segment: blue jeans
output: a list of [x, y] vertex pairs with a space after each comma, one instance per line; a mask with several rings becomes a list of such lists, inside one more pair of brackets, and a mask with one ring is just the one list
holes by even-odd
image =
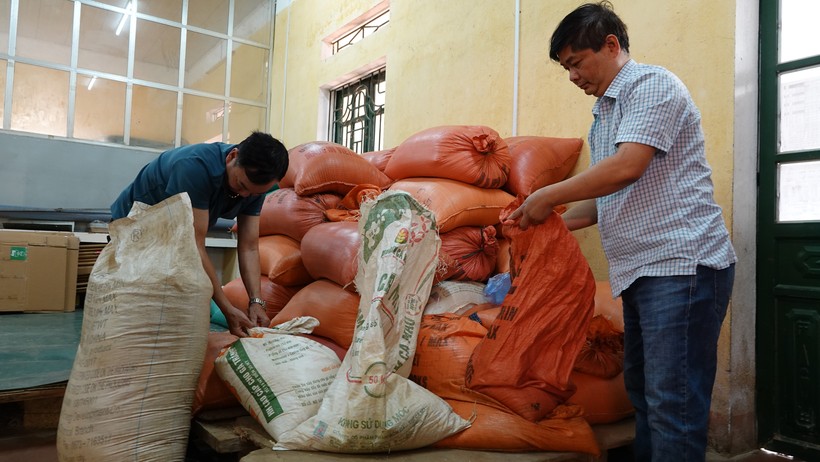
[[718, 339], [733, 287], [734, 265], [720, 271], [700, 266], [693, 276], [641, 277], [621, 294], [624, 312], [625, 336], [624, 379], [630, 399], [636, 410], [636, 435], [632, 450], [636, 461], [670, 462], [683, 461], [704, 461], [706, 449], [711, 396], [716, 372]]

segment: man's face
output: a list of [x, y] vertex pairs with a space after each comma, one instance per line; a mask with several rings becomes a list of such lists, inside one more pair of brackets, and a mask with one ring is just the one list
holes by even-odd
[[260, 195], [264, 194], [275, 186], [277, 182], [276, 180], [264, 185], [259, 185], [251, 182], [248, 178], [244, 168], [238, 165], [236, 158], [238, 151], [235, 147], [229, 154], [226, 160], [226, 168], [228, 186], [232, 193], [244, 197], [248, 197], [254, 195]]
[[575, 51], [569, 45], [558, 53], [560, 65], [569, 72], [569, 80], [586, 93], [601, 98], [620, 69], [617, 57], [621, 50], [616, 41], [612, 43], [609, 36], [603, 47], [597, 53], [588, 48]]

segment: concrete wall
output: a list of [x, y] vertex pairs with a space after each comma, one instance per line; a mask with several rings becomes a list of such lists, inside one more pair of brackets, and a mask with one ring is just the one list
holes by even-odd
[[[379, 63], [387, 63], [387, 93], [385, 125], [385, 147], [395, 146], [416, 132], [432, 126], [451, 124], [482, 124], [492, 127], [503, 136], [522, 135], [585, 137], [592, 118], [590, 110], [594, 101], [569, 83], [566, 72], [547, 57], [549, 35], [562, 17], [577, 5], [576, 1], [521, 0], [518, 82], [515, 82], [516, 2], [511, 0], [489, 2], [420, 0], [390, 2], [391, 20], [386, 28], [333, 56], [323, 57], [322, 40], [382, 1], [354, 0], [343, 2], [339, 16], [326, 13], [339, 10], [339, 2], [328, 0], [297, 0], [280, 10], [276, 20], [273, 69], [271, 131], [289, 146], [326, 138], [326, 90]], [[632, 57], [638, 61], [662, 65], [677, 73], [689, 87], [702, 112], [709, 160], [713, 167], [717, 201], [724, 207], [727, 224], [731, 226], [733, 156], [732, 145], [734, 31], [724, 25], [735, 13], [733, 3], [696, 0], [671, 5], [647, 0], [617, 3], [616, 10], [629, 26]], [[578, 233], [597, 278], [606, 278], [606, 263], [599, 247], [595, 229]], [[578, 169], [588, 166], [588, 151], [586, 147]]]
[[[548, 40], [556, 24], [581, 2], [577, 0], [500, 0], [496, 1], [452, 0], [390, 0], [390, 25], [334, 56], [327, 56], [321, 42], [365, 13], [386, 3], [378, 0], [298, 0], [280, 1], [276, 21], [272, 75], [271, 132], [290, 146], [326, 138], [327, 90], [381, 64], [387, 64], [385, 147], [393, 147], [421, 129], [448, 124], [480, 124], [492, 127], [503, 136], [528, 135], [587, 138], [593, 100], [570, 84], [565, 70], [548, 59]], [[754, 178], [748, 174], [756, 159], [756, 127], [749, 95], [757, 91], [749, 73], [756, 62], [756, 3], [750, 0], [669, 2], [633, 0], [615, 2], [615, 9], [629, 27], [631, 56], [637, 61], [661, 65], [675, 72], [687, 85], [703, 116], [708, 161], [712, 164], [716, 198], [730, 231], [744, 234], [737, 292], [754, 293], [753, 257], [748, 250], [750, 235], [753, 248], [754, 224]], [[711, 432], [712, 447], [725, 452], [740, 452], [754, 447], [754, 297], [737, 297], [744, 305], [732, 304], [722, 337]], [[597, 279], [607, 279], [607, 265], [595, 227], [575, 233]], [[735, 89], [741, 72], [748, 91], [739, 96]], [[733, 188], [743, 192], [742, 210], [735, 206]], [[576, 172], [590, 164], [586, 145]], [[744, 106], [744, 117], [736, 123], [736, 104]], [[736, 189], [735, 171], [744, 172], [738, 179], [748, 187]], [[742, 157], [734, 152], [737, 143], [745, 144]], [[738, 209], [741, 229], [733, 224]]]
[[34, 135], [23, 135], [4, 132], [0, 135], [0, 204], [22, 207], [46, 208], [107, 209], [125, 186], [131, 181], [142, 166], [158, 155], [157, 151], [106, 145]]

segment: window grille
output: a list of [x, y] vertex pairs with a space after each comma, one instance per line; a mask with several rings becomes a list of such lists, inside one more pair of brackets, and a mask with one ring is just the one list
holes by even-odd
[[357, 81], [347, 84], [332, 91], [332, 108], [330, 125], [331, 129], [330, 138], [333, 142], [343, 145], [360, 154], [383, 149], [384, 113], [386, 85], [386, 69], [381, 69]]
[[378, 31], [383, 26], [389, 23], [389, 10], [388, 10], [359, 26], [331, 43], [332, 47], [332, 54], [335, 54], [347, 47]]

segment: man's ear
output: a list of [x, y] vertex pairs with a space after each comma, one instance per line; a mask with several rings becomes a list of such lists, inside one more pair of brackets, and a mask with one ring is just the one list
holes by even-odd
[[238, 148], [234, 147], [228, 154], [226, 157], [226, 165], [227, 165], [237, 157], [238, 153]]
[[606, 47], [612, 54], [616, 55], [620, 53], [621, 47], [618, 38], [614, 34], [610, 34], [605, 37], [604, 47]]

